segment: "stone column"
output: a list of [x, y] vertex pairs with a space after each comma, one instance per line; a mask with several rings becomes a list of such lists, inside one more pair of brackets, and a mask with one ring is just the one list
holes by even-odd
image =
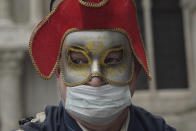
[[146, 49], [147, 47], [147, 54], [149, 58], [148, 60], [149, 60], [148, 62], [152, 79], [152, 80], [149, 81], [149, 85], [151, 93], [154, 94], [156, 93], [154, 93], [156, 90], [156, 78], [155, 71], [154, 60], [155, 62], [154, 55], [154, 45], [153, 38], [152, 21], [152, 14], [151, 9], [152, 7], [151, 0], [143, 0], [142, 2], [144, 18], [145, 35]]
[[20, 83], [21, 81], [21, 72], [22, 68], [23, 68], [21, 63], [23, 59], [23, 52], [14, 50], [12, 51], [5, 50], [1, 50], [0, 53], [0, 90], [1, 118], [1, 131], [10, 131], [15, 128], [18, 127], [18, 120], [21, 119], [22, 115], [22, 111], [21, 106], [22, 108], [21, 94], [22, 96]]
[[41, 2], [43, 1], [39, 0], [31, 0], [29, 1], [30, 7], [30, 16], [29, 14], [30, 19], [30, 23], [33, 24], [38, 23], [40, 20], [41, 22], [41, 20], [43, 16], [42, 10], [42, 6]]
[[188, 78], [190, 93], [191, 91], [193, 99], [192, 105], [195, 106], [195, 102], [196, 98], [195, 94], [196, 92], [196, 65], [196, 52], [195, 54], [196, 48], [196, 28], [196, 2], [193, 0], [181, 0], [181, 5], [183, 9], [183, 19], [184, 25], [185, 43], [186, 52], [187, 66]]
[[192, 89], [194, 92], [193, 97], [194, 95], [194, 101], [196, 101], [196, 94], [195, 96], [196, 90], [196, 51], [195, 53], [196, 49], [196, 1], [195, 4], [194, 10], [192, 10], [192, 15], [191, 19], [192, 17], [191, 22], [192, 26], [191, 35], [192, 39], [193, 51], [193, 60], [194, 64], [193, 62], [194, 68], [194, 78], [192, 82], [193, 82], [193, 86]]
[[10, 12], [9, 9], [10, 11], [9, 5], [9, 1], [7, 0], [0, 0], [0, 25], [4, 24], [2, 25], [7, 24], [11, 24]]
[[191, 14], [190, 5], [191, 5], [190, 1], [181, 0], [181, 5], [183, 13], [184, 30], [185, 42], [186, 61], [187, 65], [187, 77], [188, 81], [189, 85], [188, 83], [190, 89], [195, 88], [193, 83], [194, 83], [195, 79], [194, 81], [194, 72], [195, 68], [194, 57], [194, 53], [195, 51], [193, 47], [195, 45], [190, 41], [192, 41], [191, 38], [192, 37], [191, 34], [191, 28], [194, 29], [194, 25], [192, 28], [191, 25], [191, 17], [192, 19]]

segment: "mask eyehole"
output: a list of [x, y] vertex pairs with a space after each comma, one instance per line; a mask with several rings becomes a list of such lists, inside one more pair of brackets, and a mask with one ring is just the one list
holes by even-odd
[[121, 62], [123, 58], [123, 50], [121, 49], [122, 50], [113, 51], [109, 52], [104, 60], [104, 64], [109, 65], [116, 65], [120, 63], [121, 63]]
[[88, 64], [89, 62], [87, 57], [81, 52], [69, 51], [69, 56], [72, 63], [79, 65], [84, 64]]

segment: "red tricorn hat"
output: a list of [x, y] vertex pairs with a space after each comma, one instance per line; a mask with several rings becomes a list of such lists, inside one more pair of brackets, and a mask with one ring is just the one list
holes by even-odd
[[65, 36], [71, 32], [79, 30], [113, 30], [118, 31], [126, 35], [130, 42], [133, 53], [136, 58], [139, 65], [143, 67], [150, 78], [149, 71], [146, 56], [139, 30], [137, 20], [135, 3], [131, 0], [61, 0], [57, 6], [52, 10], [50, 14], [41, 21], [34, 30], [31, 37], [30, 41], [29, 50], [32, 61], [37, 70], [43, 78], [48, 79], [52, 76], [58, 64], [60, 55], [62, 42]]

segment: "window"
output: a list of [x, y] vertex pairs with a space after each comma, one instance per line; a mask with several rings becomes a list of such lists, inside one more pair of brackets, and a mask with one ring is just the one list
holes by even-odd
[[193, 80], [195, 79], [193, 71], [194, 71], [193, 52], [191, 48], [193, 48], [190, 41], [190, 35], [187, 38], [187, 34], [190, 34], [190, 19], [191, 21], [190, 15], [186, 8], [182, 8], [180, 5], [180, 0], [135, 0], [137, 5], [138, 11], [138, 18], [141, 30], [145, 41], [145, 45], [149, 61], [149, 64], [152, 77], [152, 80], [147, 82], [146, 81], [145, 73], [141, 74], [136, 87], [139, 91], [136, 91], [134, 96], [133, 103], [140, 105], [153, 112], [166, 114], [171, 113], [181, 112], [185, 110], [190, 109], [193, 105], [190, 101], [194, 100], [192, 93], [194, 94], [196, 90], [195, 89]]
[[[153, 43], [148, 43], [154, 47], [154, 58], [153, 60], [155, 65], [153, 70], [156, 76], [156, 81], [155, 85], [157, 89], [179, 89], [188, 87], [186, 67], [185, 41], [184, 38], [183, 23], [182, 10], [180, 7], [180, 0], [151, 0], [152, 3], [148, 2], [147, 4], [152, 5], [150, 11], [151, 17], [152, 31]], [[143, 15], [144, 10], [143, 6], [145, 3], [141, 0], [136, 0], [137, 11], [138, 15], [138, 20], [140, 27], [141, 35], [145, 38], [145, 25], [147, 21], [144, 20], [144, 13]], [[148, 85], [146, 80], [144, 71], [142, 71], [139, 77], [139, 79], [136, 85], [136, 89], [141, 90], [148, 89]], [[147, 40], [143, 43], [146, 44]]]
[[185, 44], [183, 26], [182, 11], [179, 5], [180, 5], [179, 0], [153, 0], [152, 14], [153, 24], [154, 48], [155, 61], [157, 84], [157, 88], [160, 89], [186, 88], [187, 88], [187, 77], [185, 56], [185, 49], [184, 42]]

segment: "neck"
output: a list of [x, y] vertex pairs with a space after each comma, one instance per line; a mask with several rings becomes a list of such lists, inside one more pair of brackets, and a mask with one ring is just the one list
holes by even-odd
[[128, 115], [128, 111], [129, 109], [127, 108], [125, 109], [124, 110], [119, 117], [118, 117], [113, 121], [110, 123], [106, 125], [98, 125], [100, 126], [96, 125], [93, 125], [80, 120], [74, 116], [70, 113], [68, 112], [69, 115], [83, 126], [90, 131], [119, 131], [121, 128], [123, 124], [126, 120]]

